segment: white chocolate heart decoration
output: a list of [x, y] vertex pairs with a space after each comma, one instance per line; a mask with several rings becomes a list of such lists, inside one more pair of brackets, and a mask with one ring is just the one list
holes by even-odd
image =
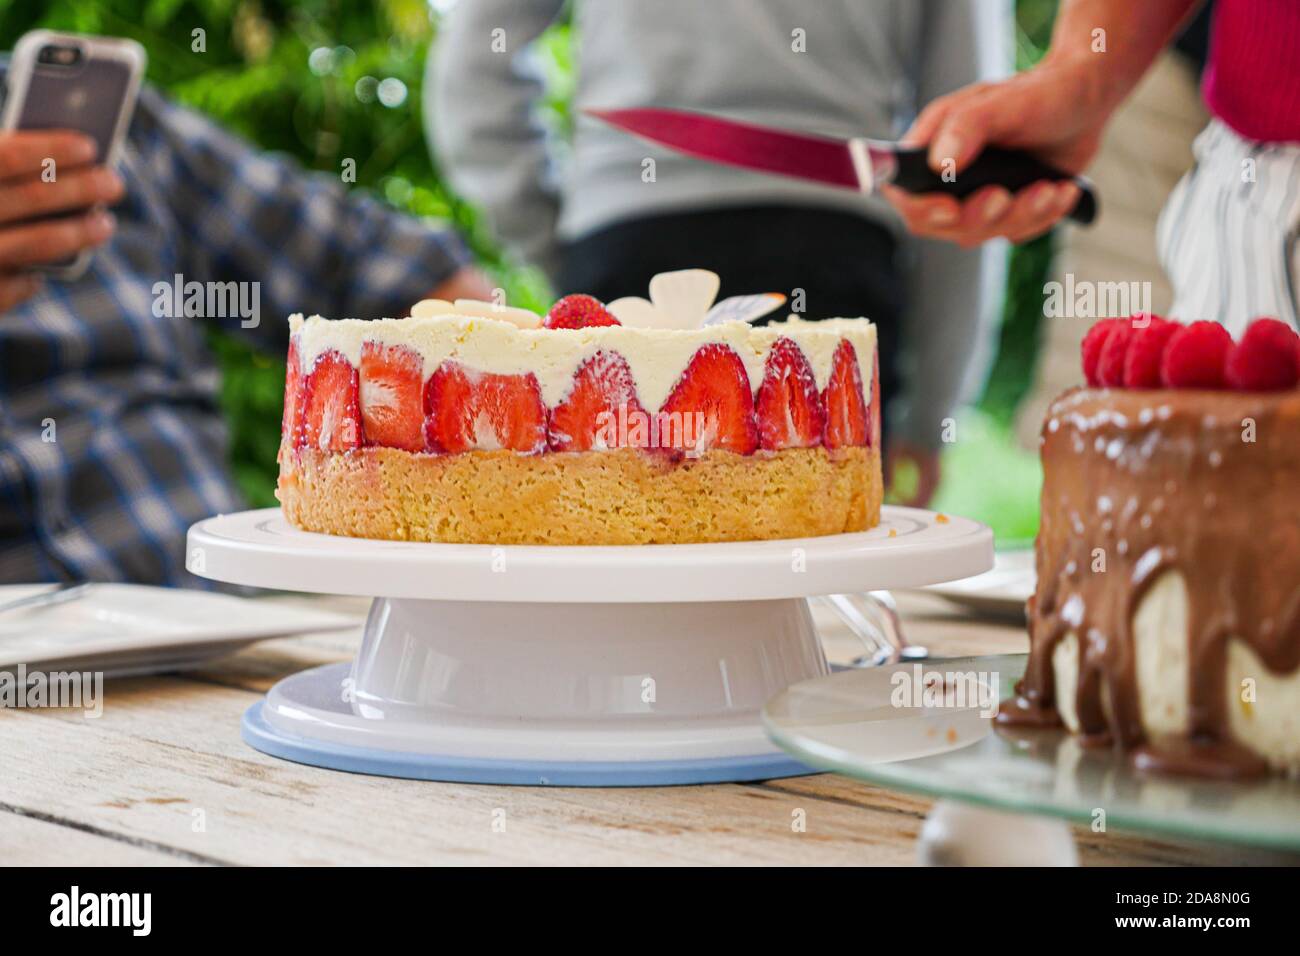
[[704, 269], [688, 269], [654, 275], [649, 285], [650, 299], [656, 309], [668, 315], [676, 328], [696, 329], [700, 327], [720, 288], [720, 280], [717, 274]]
[[659, 329], [674, 328], [671, 317], [657, 308], [648, 300], [638, 297], [624, 297], [608, 303], [605, 307], [623, 326], [636, 328]]
[[778, 292], [731, 297], [713, 305], [720, 286], [720, 278], [714, 273], [700, 268], [656, 274], [650, 282], [650, 299], [632, 296], [617, 299], [604, 306], [623, 326], [642, 329], [691, 330], [732, 321], [750, 322], [775, 310], [785, 303], [786, 297]]

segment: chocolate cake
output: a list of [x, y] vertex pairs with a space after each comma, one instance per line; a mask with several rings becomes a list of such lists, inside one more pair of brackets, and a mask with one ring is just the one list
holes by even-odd
[[[1085, 344], [1085, 371], [1093, 386], [1067, 392], [1050, 408], [1042, 433], [1042, 516], [1036, 548], [1037, 590], [1029, 604], [1031, 650], [1026, 675], [998, 719], [1015, 724], [1064, 725], [1090, 745], [1119, 745], [1143, 769], [1215, 776], [1239, 776], [1300, 771], [1300, 389], [1300, 347], [1271, 324], [1265, 357], [1291, 373], [1246, 373], [1238, 350], [1258, 348], [1260, 336], [1249, 329], [1241, 342], [1220, 350], [1222, 378], [1205, 383], [1205, 347], [1183, 348], [1188, 338], [1219, 338], [1219, 333], [1162, 331], [1159, 389], [1132, 383], [1094, 342]], [[1128, 348], [1146, 347], [1155, 336], [1129, 336]]]

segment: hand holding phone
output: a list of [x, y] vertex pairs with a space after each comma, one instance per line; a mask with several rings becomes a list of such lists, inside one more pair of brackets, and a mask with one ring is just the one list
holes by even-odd
[[77, 279], [89, 263], [94, 248], [110, 238], [114, 221], [104, 207], [122, 198], [123, 184], [112, 170], [131, 119], [145, 63], [145, 52], [135, 41], [37, 30], [24, 35], [16, 46], [5, 77], [8, 90], [0, 118], [0, 311], [31, 295], [40, 285], [38, 272], [64, 279]]
[[[0, 313], [31, 296], [40, 286], [41, 274], [29, 271], [35, 266], [64, 262], [107, 241], [114, 228], [112, 215], [98, 206], [113, 204], [123, 196], [123, 182], [110, 168], [95, 164], [97, 148], [93, 139], [81, 133], [66, 130], [0, 131]], [[51, 167], [58, 171], [53, 181], [46, 175]]]

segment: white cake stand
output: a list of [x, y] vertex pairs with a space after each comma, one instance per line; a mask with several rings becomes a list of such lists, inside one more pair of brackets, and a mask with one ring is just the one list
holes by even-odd
[[868, 532], [806, 539], [720, 544], [608, 547], [446, 545], [347, 538], [298, 531], [275, 508], [214, 517], [189, 529], [187, 567], [192, 572], [218, 581], [287, 590], [375, 597], [355, 661], [311, 669], [284, 679], [244, 715], [243, 738], [257, 749], [287, 759], [336, 769], [422, 779], [513, 784], [652, 785], [763, 779], [813, 772], [770, 744], [759, 721], [763, 703], [794, 683], [830, 672], [804, 597], [822, 594], [918, 586], [979, 574], [992, 567], [993, 534], [978, 522], [913, 509], [886, 507], [879, 527]]

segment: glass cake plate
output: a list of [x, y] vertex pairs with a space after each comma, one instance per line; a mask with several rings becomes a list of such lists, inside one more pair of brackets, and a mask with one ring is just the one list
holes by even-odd
[[[919, 673], [913, 663], [839, 672], [793, 685], [771, 700], [762, 712], [767, 733], [779, 746], [804, 763], [875, 784], [934, 797], [954, 799], [1003, 810], [1049, 815], [1089, 825], [1104, 811], [1104, 826], [1198, 840], [1214, 840], [1285, 850], [1300, 850], [1300, 781], [1275, 777], [1250, 783], [1143, 774], [1121, 754], [1111, 749], [1086, 750], [1064, 730], [1030, 730], [997, 726], [979, 709], [969, 675], [975, 675], [1005, 700], [1024, 671], [1025, 654], [926, 661]], [[972, 692], [951, 697], [947, 706], [927, 706], [911, 692], [917, 677], [933, 671], [944, 673], [951, 689], [966, 681]], [[891, 695], [905, 692], [904, 706], [893, 706]]]

